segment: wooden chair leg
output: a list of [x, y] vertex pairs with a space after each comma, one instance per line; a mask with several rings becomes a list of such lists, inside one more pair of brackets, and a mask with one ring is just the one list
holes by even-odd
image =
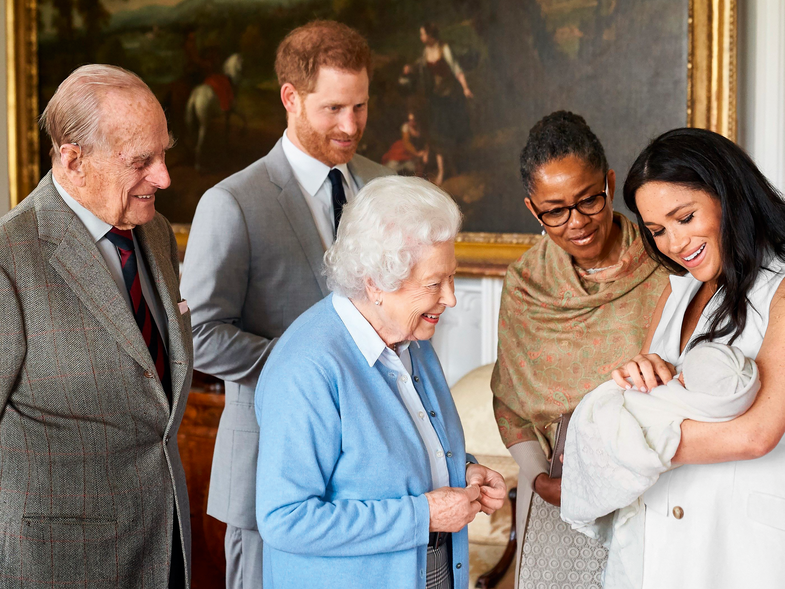
[[475, 587], [479, 589], [491, 589], [495, 587], [505, 574], [515, 558], [517, 545], [516, 530], [516, 510], [517, 488], [513, 487], [508, 494], [511, 504], [511, 525], [509, 541], [501, 558], [497, 564], [489, 571], [478, 577]]

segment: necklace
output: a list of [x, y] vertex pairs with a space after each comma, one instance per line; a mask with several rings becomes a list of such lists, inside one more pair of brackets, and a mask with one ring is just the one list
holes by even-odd
[[595, 274], [609, 269], [614, 267], [616, 265], [611, 265], [613, 266], [598, 267], [585, 269], [584, 271], [588, 274]]

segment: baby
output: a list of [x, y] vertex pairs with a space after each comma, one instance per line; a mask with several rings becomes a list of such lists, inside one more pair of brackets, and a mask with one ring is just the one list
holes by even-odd
[[682, 366], [682, 370], [677, 379], [688, 391], [701, 393], [716, 396], [721, 396], [734, 393], [747, 388], [756, 375], [756, 367], [754, 361], [745, 357], [738, 348], [721, 344], [708, 343], [698, 346], [689, 351], [686, 355]]
[[679, 376], [645, 394], [635, 389], [622, 389], [612, 380], [601, 385], [584, 397], [573, 414], [567, 434], [564, 455], [561, 511], [562, 519], [581, 532], [621, 548], [610, 551], [616, 560], [609, 560], [605, 572], [604, 587], [637, 589], [642, 581], [643, 551], [643, 495], [671, 465], [671, 460], [680, 444], [682, 420], [687, 419], [708, 422], [728, 421], [742, 414], [751, 406], [760, 387], [757, 365], [736, 347], [709, 342], [697, 346], [686, 353]]
[[[641, 426], [647, 428], [661, 426], [672, 422], [677, 418], [701, 421], [715, 422], [730, 420], [744, 413], [753, 403], [759, 387], [758, 371], [754, 360], [748, 358], [736, 347], [710, 342], [699, 345], [688, 351], [681, 366], [679, 375], [664, 385], [656, 387], [648, 394], [642, 393], [635, 388], [624, 391], [624, 406], [638, 421]], [[619, 388], [607, 383], [599, 387]]]

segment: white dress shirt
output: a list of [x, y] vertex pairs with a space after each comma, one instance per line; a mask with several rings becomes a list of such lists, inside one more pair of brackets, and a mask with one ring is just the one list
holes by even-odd
[[420, 398], [412, 382], [411, 374], [412, 370], [411, 356], [408, 349], [410, 342], [404, 342], [398, 345], [398, 355], [387, 346], [371, 325], [349, 299], [334, 292], [332, 300], [334, 308], [371, 368], [378, 360], [388, 369], [397, 373], [398, 392], [422, 439], [429, 458], [432, 480], [434, 489], [449, 485], [449, 474], [442, 445]]
[[[120, 254], [117, 248], [105, 236], [113, 227], [97, 217], [67, 193], [63, 187], [57, 182], [53, 174], [52, 179], [56, 189], [65, 202], [83, 224], [92, 238], [105, 261], [112, 277], [124, 299], [133, 313], [130, 296], [123, 277]], [[166, 315], [157, 293], [152, 284], [143, 254], [134, 234], [133, 239], [141, 288], [144, 298], [147, 303], [162, 339], [164, 346], [168, 351], [168, 331], [165, 319]]]
[[[332, 187], [328, 177], [331, 168], [298, 148], [289, 139], [285, 130], [282, 140], [282, 148], [310, 209], [325, 250], [333, 244], [335, 237], [334, 209], [332, 202]], [[356, 183], [349, 170], [347, 164], [340, 164], [334, 167], [342, 173], [345, 194], [348, 202], [353, 199], [358, 190]]]

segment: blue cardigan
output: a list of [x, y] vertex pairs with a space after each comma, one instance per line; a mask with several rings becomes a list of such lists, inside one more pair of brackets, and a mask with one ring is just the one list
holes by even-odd
[[[425, 447], [398, 393], [395, 375], [378, 361], [370, 368], [337, 313], [329, 295], [297, 319], [281, 337], [264, 366], [256, 390], [255, 407], [260, 429], [256, 498], [258, 528], [264, 541], [263, 583], [265, 589], [368, 589], [424, 589], [429, 528], [429, 509], [425, 493], [431, 490], [431, 473]], [[465, 487], [465, 453], [462, 426], [439, 362], [429, 341], [410, 345], [415, 388], [428, 412], [446, 454], [451, 486]], [[455, 589], [468, 588], [468, 541], [466, 529], [453, 535], [453, 574]]]

